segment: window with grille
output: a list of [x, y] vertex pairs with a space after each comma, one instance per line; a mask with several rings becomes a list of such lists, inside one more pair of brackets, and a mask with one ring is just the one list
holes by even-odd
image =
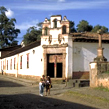
[[12, 58], [10, 61], [10, 70], [12, 70]]
[[16, 69], [16, 58], [14, 58], [14, 69]]
[[22, 69], [22, 56], [20, 56], [20, 69]]
[[8, 69], [8, 59], [7, 61], [7, 71]]
[[29, 68], [29, 52], [27, 55], [27, 68]]

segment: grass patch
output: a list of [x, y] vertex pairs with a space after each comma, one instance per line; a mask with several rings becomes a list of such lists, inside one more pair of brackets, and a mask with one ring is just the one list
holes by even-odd
[[95, 89], [107, 92], [109, 92], [109, 89], [107, 87], [103, 87], [102, 85], [100, 86], [95, 88]]
[[103, 72], [109, 74], [109, 71], [105, 71], [107, 72]]

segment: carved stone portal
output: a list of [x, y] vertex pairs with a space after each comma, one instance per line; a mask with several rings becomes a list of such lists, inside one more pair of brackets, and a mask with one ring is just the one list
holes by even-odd
[[65, 51], [66, 53], [66, 48], [45, 48], [44, 51], [44, 56], [43, 54], [44, 58], [44, 74], [51, 77], [52, 78], [65, 78], [66, 64], [66, 55]]

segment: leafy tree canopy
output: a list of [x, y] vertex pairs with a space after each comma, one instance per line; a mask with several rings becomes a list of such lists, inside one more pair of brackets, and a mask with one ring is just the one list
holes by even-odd
[[97, 33], [97, 31], [101, 29], [103, 32], [103, 33], [107, 33], [108, 32], [108, 28], [104, 26], [96, 25], [92, 30], [91, 32]]
[[2, 48], [12, 46], [17, 45], [18, 41], [14, 39], [16, 38], [17, 38], [17, 37], [20, 32], [20, 30], [15, 28], [16, 19], [14, 18], [10, 19], [6, 16], [5, 12], [8, 10], [6, 8], [2, 6], [1, 8], [0, 6], [0, 48]]
[[70, 21], [70, 31], [71, 33], [76, 32], [77, 32], [74, 26], [76, 24], [72, 21]]
[[40, 38], [42, 31], [41, 33], [42, 29], [42, 23], [37, 24], [38, 27], [32, 26], [34, 27], [29, 27], [31, 28], [27, 29], [27, 33], [23, 36], [23, 41], [25, 46], [26, 45], [37, 40], [40, 40]]
[[85, 31], [90, 32], [91, 31], [93, 27], [91, 26], [93, 25], [89, 25], [89, 23], [87, 21], [83, 20], [82, 21], [81, 20], [77, 26], [77, 31], [80, 32], [87, 32]]

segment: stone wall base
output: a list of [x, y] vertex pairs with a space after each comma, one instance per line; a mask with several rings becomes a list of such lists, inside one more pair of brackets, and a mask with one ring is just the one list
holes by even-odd
[[[18, 74], [17, 77], [19, 78], [30, 79], [38, 81], [40, 81], [40, 76], [28, 75], [24, 75]], [[16, 77], [16, 74], [6, 73], [3, 75], [8, 75], [14, 77]]]
[[40, 80], [40, 76], [28, 75], [24, 75], [18, 74], [17, 78], [18, 77], [26, 79], [31, 79], [36, 80]]

